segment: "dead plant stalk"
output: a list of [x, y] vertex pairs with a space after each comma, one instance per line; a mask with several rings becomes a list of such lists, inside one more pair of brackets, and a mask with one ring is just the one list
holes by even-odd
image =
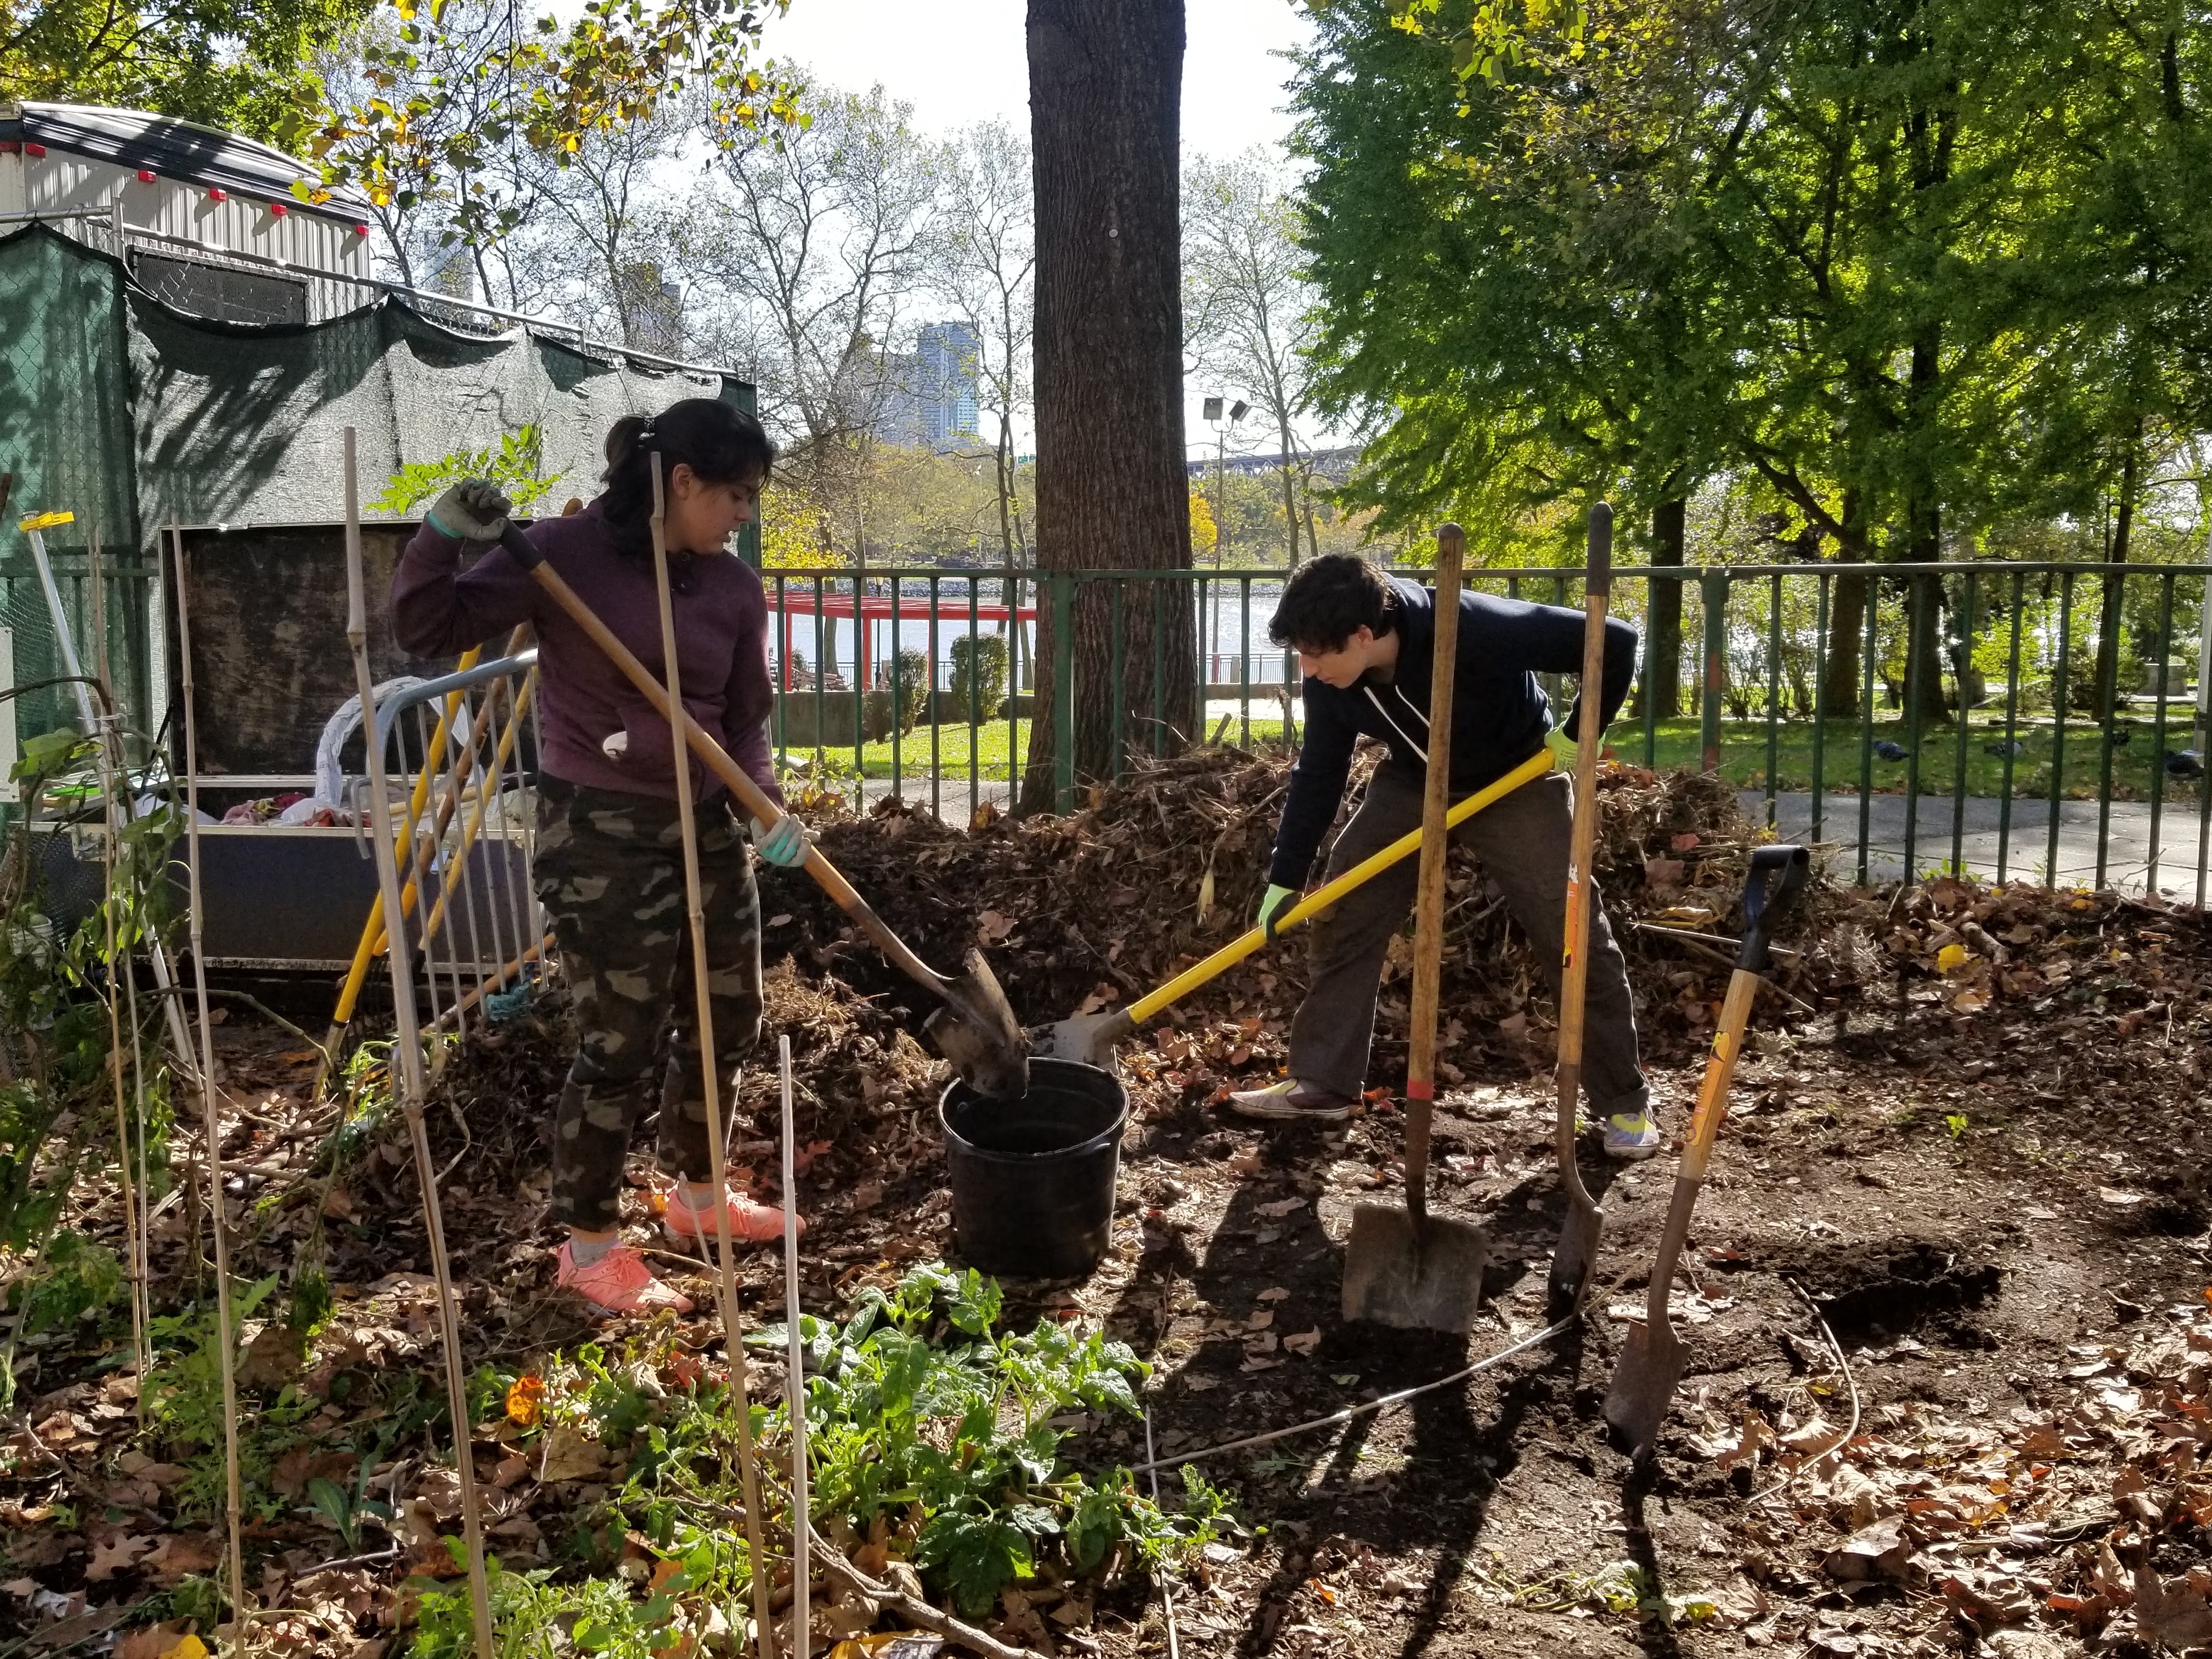
[[217, 1339], [224, 1411], [227, 1543], [234, 1626], [243, 1644], [249, 1625], [244, 1588], [241, 1527], [240, 1420], [235, 1372], [236, 1330], [233, 1323], [229, 1249], [225, 1213], [221, 1121], [216, 1091], [211, 1019], [204, 946], [204, 912], [193, 661], [188, 588], [180, 527], [173, 515], [170, 526], [175, 583], [181, 690], [184, 714], [190, 938], [199, 1035], [198, 1063], [216, 1283]]
[[[719, 1257], [716, 1285], [729, 1359], [729, 1389], [736, 1422], [740, 1479], [744, 1497], [758, 1650], [763, 1659], [776, 1659], [777, 1646], [771, 1620], [769, 1575], [765, 1572], [757, 1477], [729, 1212], [708, 962], [689, 748], [679, 741], [672, 748], [693, 964], [697, 1030]], [[653, 493], [650, 525], [669, 708], [684, 708], [665, 536], [665, 484], [659, 453], [650, 454]], [[802, 1657], [809, 1645], [801, 1630], [797, 1632]]]
[[425, 1088], [423, 1055], [416, 1007], [382, 748], [375, 721], [374, 684], [368, 654], [354, 427], [343, 428], [345, 544], [349, 605], [347, 634], [360, 698], [374, 846], [385, 915], [401, 919], [386, 952], [394, 996], [397, 1091], [406, 1119], [423, 1207], [428, 1250], [439, 1299], [439, 1318], [478, 1659], [496, 1659], [482, 1526], [477, 1498], [470, 1418], [453, 1285], [443, 1229], [436, 1175], [422, 1113]]

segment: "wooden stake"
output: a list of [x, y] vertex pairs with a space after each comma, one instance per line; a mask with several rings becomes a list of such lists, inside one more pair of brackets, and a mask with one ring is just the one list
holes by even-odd
[[251, 1625], [244, 1592], [241, 1526], [240, 1427], [235, 1374], [236, 1331], [233, 1324], [229, 1253], [224, 1209], [224, 1182], [204, 944], [204, 914], [197, 763], [197, 739], [189, 602], [180, 528], [173, 516], [170, 525], [184, 714], [189, 887], [189, 927], [199, 1031], [198, 1069], [216, 1283], [221, 1382], [223, 1394], [228, 1543], [234, 1632], [242, 1650]]
[[[688, 747], [679, 742], [673, 744], [675, 782], [684, 857], [696, 1005], [696, 1020], [720, 1258], [716, 1283], [730, 1363], [729, 1389], [733, 1396], [754, 1596], [757, 1641], [763, 1659], [776, 1659], [778, 1649], [772, 1626], [769, 1587], [760, 1516], [761, 1510], [732, 1237], [729, 1231], [726, 1158], [719, 1101], [717, 1064], [709, 988], [709, 969]], [[650, 453], [654, 501], [650, 522], [662, 636], [665, 676], [671, 708], [684, 708], [664, 529], [665, 499], [660, 454]], [[784, 1194], [787, 1214], [791, 1194]]]
[[798, 1256], [799, 1220], [795, 1189], [795, 1151], [793, 1064], [790, 1038], [787, 1033], [779, 1035], [779, 1067], [781, 1117], [781, 1189], [784, 1208], [787, 1411], [791, 1425], [795, 1658], [810, 1659], [811, 1644], [809, 1596], [811, 1528], [806, 1448], [805, 1397]]
[[[430, 1257], [439, 1298], [439, 1316], [468, 1568], [477, 1659], [496, 1659], [482, 1526], [477, 1499], [471, 1435], [458, 1320], [434, 1164], [422, 1113], [425, 1089], [422, 1051], [404, 921], [394, 928], [392, 946], [386, 952], [392, 982], [396, 1018], [395, 1048], [399, 1097], [406, 1118], [422, 1200]], [[386, 917], [404, 918], [382, 748], [377, 738], [373, 681], [366, 639], [366, 607], [356, 459], [356, 428], [343, 428], [345, 544], [349, 605], [347, 632], [362, 707], [374, 844]]]

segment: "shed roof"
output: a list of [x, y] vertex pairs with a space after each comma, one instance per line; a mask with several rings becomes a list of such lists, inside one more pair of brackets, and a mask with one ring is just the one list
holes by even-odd
[[301, 210], [352, 222], [366, 218], [371, 206], [363, 194], [349, 186], [337, 188], [320, 204], [296, 204], [291, 186], [300, 180], [319, 185], [315, 167], [266, 143], [185, 120], [144, 112], [88, 106], [29, 101], [0, 107], [0, 143], [29, 142], [125, 167], [150, 170], [164, 177], [295, 204]]

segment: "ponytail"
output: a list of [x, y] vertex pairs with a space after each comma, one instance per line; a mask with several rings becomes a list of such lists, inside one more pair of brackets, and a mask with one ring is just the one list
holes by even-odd
[[647, 547], [653, 496], [650, 455], [659, 453], [665, 477], [678, 464], [689, 465], [696, 477], [708, 483], [765, 484], [776, 456], [776, 447], [755, 417], [718, 398], [696, 398], [682, 400], [656, 415], [621, 416], [610, 428], [604, 447], [607, 463], [600, 505], [621, 545], [635, 551]]

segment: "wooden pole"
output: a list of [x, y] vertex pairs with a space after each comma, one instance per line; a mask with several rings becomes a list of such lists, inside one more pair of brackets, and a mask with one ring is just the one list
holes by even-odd
[[[730, 1363], [729, 1382], [738, 1432], [739, 1472], [744, 1497], [757, 1645], [763, 1659], [776, 1659], [757, 1479], [732, 1238], [729, 1228], [726, 1160], [720, 1105], [708, 962], [689, 750], [679, 741], [672, 748], [692, 951], [696, 1022], [720, 1262], [715, 1280]], [[656, 448], [650, 456], [654, 497], [650, 523], [669, 703], [673, 709], [684, 707], [664, 528], [665, 499], [660, 454]]]
[[250, 1624], [245, 1597], [242, 1555], [240, 1426], [235, 1373], [236, 1329], [233, 1323], [229, 1251], [224, 1204], [224, 1182], [204, 943], [204, 912], [197, 762], [197, 734], [189, 603], [180, 528], [173, 516], [170, 534], [176, 580], [176, 607], [184, 716], [188, 864], [189, 928], [199, 1032], [198, 1064], [216, 1283], [220, 1373], [223, 1397], [227, 1537], [233, 1629], [242, 1649]]
[[[423, 1206], [428, 1249], [439, 1299], [439, 1316], [465, 1540], [477, 1659], [495, 1659], [497, 1653], [490, 1611], [482, 1525], [477, 1498], [466, 1388], [455, 1301], [433, 1160], [422, 1111], [425, 1080], [410, 960], [403, 931], [394, 930], [395, 946], [386, 951], [395, 1003], [395, 1046], [399, 1097], [407, 1121]], [[362, 708], [374, 846], [385, 916], [404, 917], [383, 752], [376, 731], [374, 687], [366, 638], [366, 605], [356, 459], [356, 428], [343, 428], [345, 541], [349, 606], [347, 633]]]
[[794, 1635], [797, 1659], [807, 1659], [811, 1652], [809, 1591], [811, 1527], [806, 1443], [805, 1395], [798, 1256], [799, 1220], [795, 1188], [795, 1149], [793, 1064], [789, 1036], [779, 1035], [779, 1068], [781, 1120], [781, 1188], [784, 1208], [787, 1409], [791, 1424], [794, 1608]]

